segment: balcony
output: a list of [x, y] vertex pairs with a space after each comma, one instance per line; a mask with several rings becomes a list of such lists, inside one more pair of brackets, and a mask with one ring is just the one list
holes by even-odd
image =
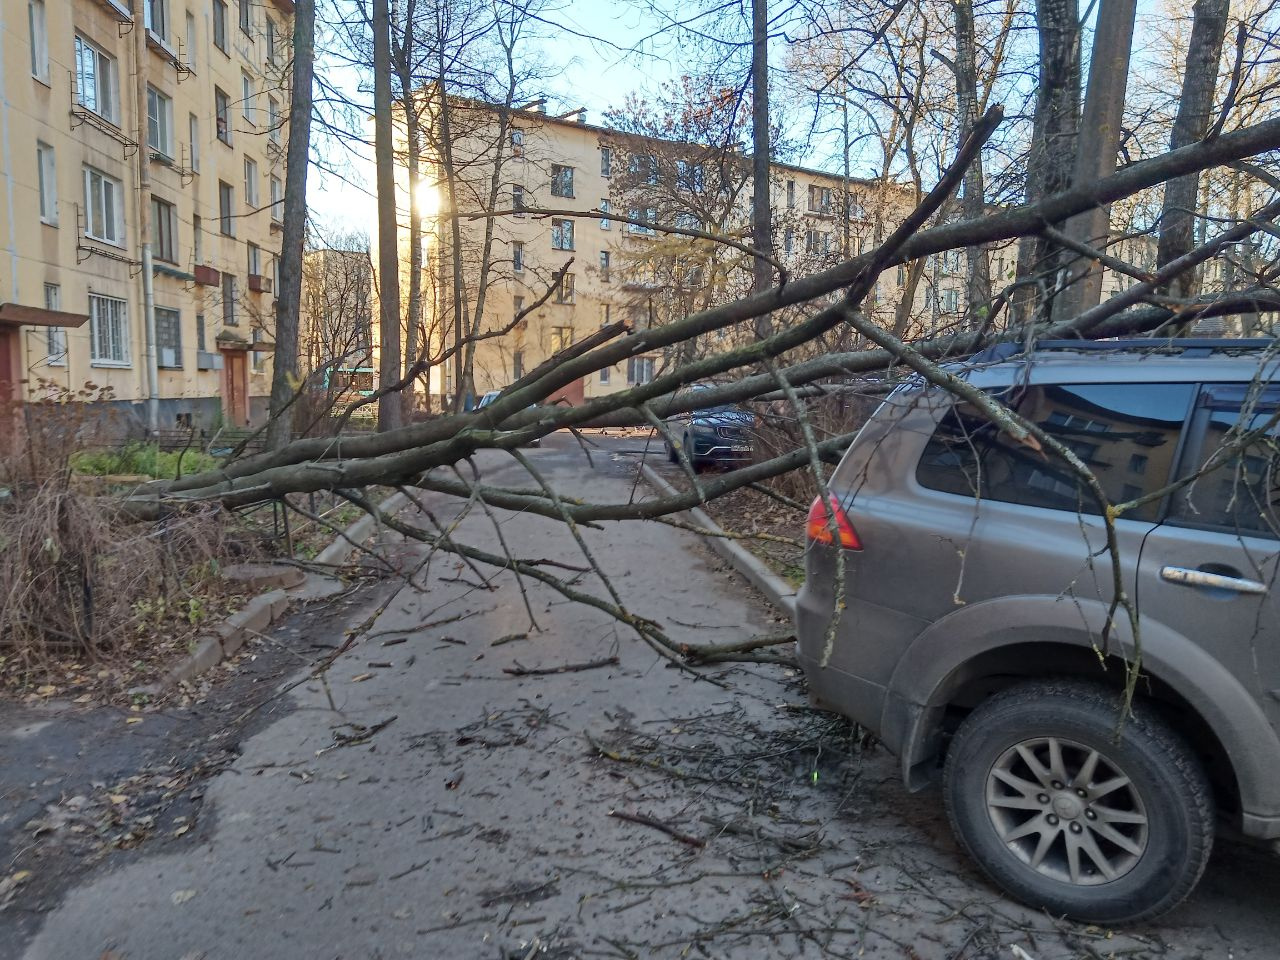
[[251, 292], [260, 293], [271, 293], [273, 290], [273, 279], [257, 274], [248, 274], [248, 287]]
[[221, 281], [221, 276], [219, 271], [207, 265], [196, 265], [193, 271], [195, 282], [202, 285], [209, 286], [218, 286]]

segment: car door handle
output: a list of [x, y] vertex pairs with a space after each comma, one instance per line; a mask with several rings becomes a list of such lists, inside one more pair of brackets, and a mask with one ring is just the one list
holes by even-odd
[[1174, 583], [1196, 587], [1218, 589], [1247, 594], [1266, 594], [1268, 589], [1266, 584], [1249, 579], [1176, 566], [1163, 566], [1159, 572], [1162, 579]]

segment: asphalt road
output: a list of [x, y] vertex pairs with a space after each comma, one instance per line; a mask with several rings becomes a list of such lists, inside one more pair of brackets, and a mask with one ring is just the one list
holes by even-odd
[[[692, 677], [672, 667], [605, 614], [504, 572], [486, 589], [470, 567], [439, 554], [393, 599], [365, 636], [327, 672], [287, 694], [293, 707], [242, 744], [239, 757], [204, 787], [205, 827], [198, 835], [104, 865], [69, 892], [22, 954], [28, 960], [174, 960], [607, 957], [889, 957], [922, 960], [1016, 956], [1015, 944], [1034, 960], [1073, 957], [1274, 958], [1280, 926], [1280, 861], [1222, 844], [1195, 899], [1162, 923], [1123, 933], [1060, 923], [1006, 901], [980, 878], [950, 839], [937, 794], [909, 795], [901, 788], [892, 758], [864, 745], [845, 724], [806, 709], [798, 678], [777, 665], [733, 664]], [[723, 642], [778, 628], [775, 617], [690, 534], [657, 523], [629, 522], [580, 532], [628, 610], [661, 622], [684, 643]], [[528, 455], [562, 494], [600, 501], [646, 496], [624, 451], [641, 447], [637, 440], [602, 440], [590, 464], [572, 439], [558, 435]], [[460, 521], [456, 538], [499, 551], [495, 522], [512, 554], [582, 567], [583, 553], [563, 526], [533, 516], [473, 510]], [[316, 626], [315, 642], [333, 643], [372, 612], [365, 607]], [[518, 465], [488, 460], [488, 482], [533, 487]], [[617, 665], [520, 677], [505, 671], [580, 665], [612, 656]], [[586, 592], [607, 595], [597, 577], [556, 567]], [[447, 523], [459, 504], [431, 502], [435, 519]]]

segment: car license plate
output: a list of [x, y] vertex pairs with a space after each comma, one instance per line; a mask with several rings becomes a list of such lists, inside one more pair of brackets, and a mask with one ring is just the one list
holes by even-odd
[[752, 448], [750, 444], [733, 444], [731, 447], [732, 452], [751, 452]]

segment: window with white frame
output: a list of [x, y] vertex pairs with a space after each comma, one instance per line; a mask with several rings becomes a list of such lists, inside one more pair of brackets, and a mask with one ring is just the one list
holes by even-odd
[[266, 19], [265, 29], [266, 49], [265, 55], [267, 64], [271, 66], [277, 66], [277, 45], [278, 41], [276, 24], [269, 15]]
[[274, 143], [279, 144], [281, 137], [281, 125], [280, 102], [273, 96], [268, 96], [268, 131], [270, 140]]
[[632, 220], [645, 221], [645, 224], [635, 223], [628, 223], [627, 233], [643, 235], [654, 235], [656, 231], [650, 224], [657, 224], [657, 209], [653, 207], [641, 208], [629, 208], [628, 217]]
[[153, 197], [151, 203], [153, 249], [155, 258], [171, 263], [177, 263], [178, 257], [177, 218], [176, 209], [172, 203]]
[[552, 249], [570, 251], [574, 250], [574, 222], [570, 219], [552, 219]]
[[255, 114], [253, 105], [254, 95], [254, 87], [252, 77], [246, 72], [242, 72], [242, 117], [251, 123], [255, 123]]
[[526, 322], [522, 315], [525, 309], [525, 298], [521, 295], [517, 295], [513, 297], [513, 323], [515, 323], [517, 329], [524, 329], [523, 324]]
[[611, 177], [613, 150], [611, 147], [601, 147], [600, 156], [600, 175], [605, 178]]
[[251, 0], [238, 0], [239, 12], [239, 25], [242, 32], [252, 40], [252, 17]]
[[195, 113], [190, 113], [189, 118], [190, 169], [198, 172], [200, 164], [199, 129], [198, 119]]
[[56, 172], [55, 154], [53, 146], [38, 141], [36, 146], [40, 220], [44, 223], [56, 226], [58, 221]]
[[213, 42], [223, 53], [227, 53], [228, 46], [227, 41], [227, 6], [224, 0], [213, 0]]
[[551, 167], [551, 196], [569, 198], [574, 198], [574, 167], [554, 164]]
[[171, 369], [179, 369], [183, 368], [180, 312], [176, 309], [155, 307], [154, 314], [158, 366]]
[[[46, 364], [50, 366], [65, 366], [67, 358], [67, 336], [65, 328], [57, 326], [48, 326], [46, 330]], [[46, 310], [55, 311], [61, 311], [60, 294], [60, 285], [51, 283], [44, 283], [44, 302]]]
[[154, 151], [167, 158], [172, 158], [174, 153], [172, 132], [173, 122], [173, 103], [171, 99], [152, 86], [147, 87], [147, 138], [148, 146]]
[[[599, 208], [602, 214], [607, 214], [611, 213], [610, 199], [602, 198], [599, 205]], [[611, 230], [612, 220], [606, 216], [601, 218], [599, 224], [601, 230]]]
[[786, 180], [786, 205], [787, 209], [794, 209], [795, 205], [796, 180]]
[[831, 188], [811, 185], [808, 191], [808, 211], [824, 215], [831, 215], [833, 211]]
[[28, 0], [28, 13], [30, 36], [30, 63], [32, 76], [44, 83], [49, 83], [50, 73], [46, 11], [45, 0]]
[[149, 32], [167, 44], [169, 36], [169, 5], [168, 0], [144, 0], [144, 25]]
[[222, 306], [223, 323], [227, 326], [234, 326], [238, 325], [236, 306], [236, 276], [223, 271], [221, 278]]
[[251, 158], [245, 156], [244, 163], [245, 197], [246, 203], [252, 208], [257, 208], [260, 200], [258, 183], [259, 179], [257, 162]]
[[129, 362], [127, 304], [125, 300], [101, 295], [89, 294], [89, 307], [91, 343], [91, 360], [94, 364], [112, 366], [127, 366]]
[[512, 185], [512, 207], [515, 212], [513, 216], [522, 217], [525, 215], [523, 212], [525, 208], [525, 193], [523, 185]]
[[513, 241], [512, 246], [512, 251], [513, 271], [517, 273], [523, 272], [524, 268], [524, 243], [520, 241]]
[[231, 145], [232, 141], [231, 127], [229, 113], [229, 96], [219, 88], [215, 88], [215, 114], [218, 139], [227, 145]]
[[85, 234], [89, 238], [117, 245], [124, 245], [123, 187], [120, 181], [95, 168], [86, 166], [84, 172], [85, 208]]
[[261, 249], [255, 244], [251, 242], [247, 244], [247, 272], [252, 276], [261, 276]]
[[600, 277], [603, 282], [609, 282], [611, 278], [611, 253], [608, 251], [600, 251], [599, 260]]
[[193, 214], [192, 219], [192, 230], [193, 258], [195, 263], [200, 264], [203, 262], [203, 218], [198, 214]]
[[628, 359], [628, 368], [627, 379], [629, 384], [644, 384], [652, 381], [654, 374], [654, 357], [633, 357]]
[[78, 104], [113, 124], [117, 122], [117, 65], [113, 57], [78, 34], [75, 39], [76, 97]]
[[629, 164], [630, 174], [643, 182], [653, 185], [658, 183], [659, 175], [659, 164], [656, 155], [636, 154], [631, 154]]
[[524, 132], [519, 129], [513, 129], [510, 133], [510, 141], [511, 153], [513, 157], [521, 157], [524, 153]]
[[570, 346], [573, 342], [573, 328], [570, 326], [558, 326], [551, 328], [551, 353], [556, 354]]
[[572, 304], [575, 300], [575, 277], [573, 273], [567, 273], [563, 277], [556, 291], [556, 302], [564, 304]]
[[269, 196], [271, 207], [271, 219], [277, 222], [281, 221], [283, 216], [283, 188], [282, 181], [274, 175], [271, 175], [269, 183], [269, 188], [270, 192]]
[[233, 187], [229, 184], [219, 181], [219, 221], [220, 233], [225, 236], [234, 236], [234, 198]]
[[610, 367], [606, 366], [601, 368], [599, 372], [599, 384], [606, 385], [610, 383]]
[[185, 17], [185, 24], [186, 28], [184, 58], [186, 66], [194, 72], [197, 68], [197, 59], [196, 55], [197, 45], [197, 24], [195, 15], [187, 10]]

